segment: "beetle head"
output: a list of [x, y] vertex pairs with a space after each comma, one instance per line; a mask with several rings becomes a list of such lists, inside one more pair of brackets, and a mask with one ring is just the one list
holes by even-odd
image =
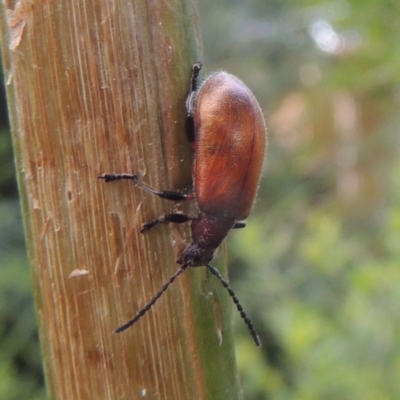
[[214, 249], [209, 247], [204, 248], [200, 247], [198, 243], [192, 243], [187, 246], [183, 252], [181, 257], [177, 261], [178, 264], [186, 264], [191, 267], [202, 266], [206, 266], [210, 263], [213, 258], [214, 254]]

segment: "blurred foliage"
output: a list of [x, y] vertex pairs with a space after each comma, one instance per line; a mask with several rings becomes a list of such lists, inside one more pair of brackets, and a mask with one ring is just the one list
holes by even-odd
[[[204, 46], [204, 74], [217, 69], [226, 69], [242, 78], [255, 93], [264, 111], [269, 129], [269, 146], [265, 172], [257, 203], [245, 229], [230, 234], [231, 265], [230, 274], [232, 284], [260, 334], [263, 344], [261, 351], [254, 346], [242, 322], [237, 316], [237, 354], [246, 400], [277, 399], [311, 400], [316, 399], [367, 399], [382, 400], [400, 398], [400, 315], [397, 310], [400, 299], [400, 163], [397, 156], [400, 146], [399, 124], [400, 80], [400, 49], [397, 45], [400, 4], [393, 0], [335, 0], [331, 1], [305, 0], [201, 0], [199, 4]], [[0, 399], [44, 398], [39, 351], [31, 302], [29, 276], [22, 243], [21, 222], [17, 212], [9, 138], [3, 123], [0, 133], [0, 163], [2, 170], [0, 181], [0, 245], [2, 257], [0, 272]]]
[[19, 205], [17, 200], [4, 200], [0, 201], [0, 251], [1, 257], [0, 280], [0, 398], [10, 400], [30, 399], [39, 400], [45, 398], [44, 382], [40, 355], [40, 351], [33, 305], [32, 290], [27, 260], [25, 252]]
[[231, 281], [254, 320], [264, 345], [261, 352], [254, 348], [241, 321], [236, 321], [240, 333], [237, 350], [246, 399], [400, 399], [400, 315], [397, 310], [400, 299], [400, 163], [398, 159], [400, 140], [398, 133], [400, 92], [399, 48], [396, 44], [400, 5], [393, 1], [252, 1], [238, 2], [205, 0], [201, 10], [205, 43], [206, 65], [210, 70], [221, 67], [237, 74], [254, 90], [264, 110], [269, 130], [269, 145], [266, 169], [257, 204], [244, 231], [230, 233], [232, 259]]
[[6, 400], [19, 400], [23, 399], [42, 400], [46, 399], [39, 341], [34, 311], [32, 288], [25, 247], [20, 209], [17, 193], [17, 188], [8, 121], [7, 107], [4, 86], [0, 85], [0, 92], [0, 245], [1, 262], [0, 267], [0, 398]]

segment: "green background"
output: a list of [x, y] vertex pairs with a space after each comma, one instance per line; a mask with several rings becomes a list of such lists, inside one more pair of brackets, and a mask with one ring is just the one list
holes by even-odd
[[[241, 78], [253, 90], [263, 109], [269, 130], [269, 149], [257, 203], [245, 229], [232, 232], [229, 237], [231, 283], [260, 334], [263, 346], [257, 350], [240, 318], [236, 317], [238, 359], [245, 400], [278, 399], [312, 400], [317, 399], [387, 400], [400, 398], [400, 161], [400, 146], [400, 48], [399, 44], [400, 4], [397, 0], [308, 1], [302, 0], [199, 0], [200, 18], [204, 42], [204, 74], [223, 68]], [[45, 399], [44, 384], [31, 289], [30, 274], [26, 257], [15, 179], [4, 92], [1, 87], [0, 157], [0, 399]]]

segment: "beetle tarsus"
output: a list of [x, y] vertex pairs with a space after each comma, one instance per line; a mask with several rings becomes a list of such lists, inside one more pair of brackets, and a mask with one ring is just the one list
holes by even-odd
[[202, 66], [201, 62], [196, 62], [192, 67], [191, 87], [191, 89], [192, 93], [193, 92], [197, 90], [197, 79]]
[[138, 176], [133, 174], [128, 174], [124, 173], [120, 174], [111, 174], [106, 173], [98, 175], [98, 179], [104, 179], [106, 183], [107, 182], [111, 182], [112, 181], [125, 179], [128, 180], [132, 180], [134, 183], [136, 185], [138, 181]]

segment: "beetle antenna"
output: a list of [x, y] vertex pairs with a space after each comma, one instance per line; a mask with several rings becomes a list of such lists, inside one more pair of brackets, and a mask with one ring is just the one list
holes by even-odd
[[165, 283], [153, 298], [137, 313], [135, 317], [126, 323], [116, 329], [115, 329], [113, 333], [119, 333], [125, 330], [131, 326], [147, 313], [150, 309], [174, 281], [180, 275], [188, 268], [188, 264], [184, 264], [179, 270], [175, 272], [175, 274], [171, 276], [169, 280]]
[[245, 312], [238, 299], [235, 293], [231, 288], [229, 284], [221, 275], [216, 268], [208, 264], [207, 267], [212, 274], [218, 278], [218, 279], [226, 289], [231, 297], [237, 308], [242, 318], [247, 326], [250, 333], [257, 347], [261, 347], [261, 343], [258, 335], [255, 330], [251, 321]]

